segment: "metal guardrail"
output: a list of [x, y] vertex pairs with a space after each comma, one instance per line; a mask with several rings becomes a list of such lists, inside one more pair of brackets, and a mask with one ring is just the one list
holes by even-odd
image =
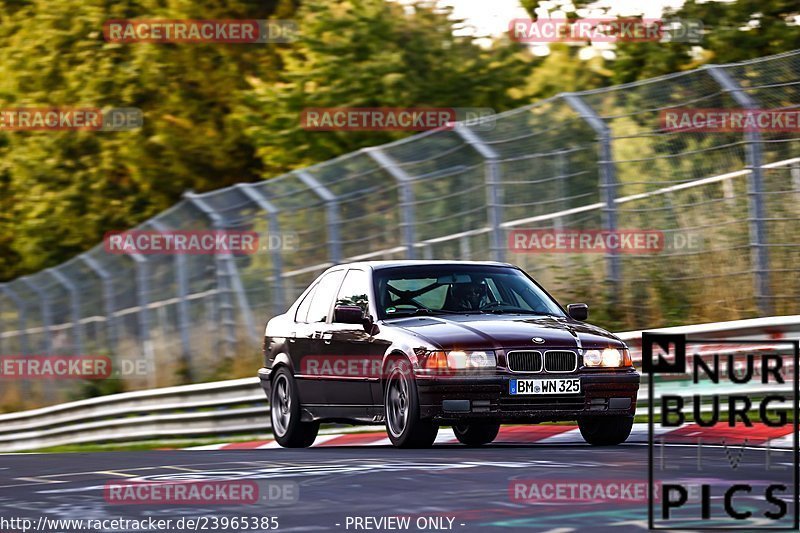
[[[32, 410], [0, 415], [0, 452], [23, 451], [70, 444], [134, 441], [148, 439], [183, 437], [222, 437], [235, 434], [261, 434], [268, 432], [270, 425], [269, 408], [257, 378], [240, 379], [139, 391], [99, 397]], [[653, 332], [686, 334], [689, 339], [710, 338], [749, 340], [791, 340], [800, 338], [800, 315], [793, 315], [646, 330]], [[629, 331], [616, 334], [634, 348], [643, 331]], [[671, 387], [671, 391], [691, 396], [694, 388]], [[639, 406], [647, 405], [646, 387], [639, 396]]]
[[99, 397], [32, 410], [0, 415], [0, 450], [7, 452], [29, 450], [71, 444], [130, 441], [162, 438], [215, 436], [243, 433], [269, 432], [269, 408], [257, 378], [241, 379], [138, 391]]

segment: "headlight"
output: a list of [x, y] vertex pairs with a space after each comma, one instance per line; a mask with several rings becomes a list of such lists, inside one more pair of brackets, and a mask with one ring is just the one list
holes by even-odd
[[584, 354], [584, 364], [588, 367], [597, 367], [616, 368], [633, 366], [628, 349], [605, 348], [602, 351], [593, 349], [587, 350]]
[[602, 353], [602, 361], [601, 365], [605, 367], [616, 367], [620, 366], [622, 359], [621, 353], [618, 349], [610, 348], [605, 348]]
[[587, 350], [584, 355], [584, 365], [592, 367], [599, 366], [602, 360], [602, 356], [599, 350]]
[[493, 351], [467, 351], [456, 350], [447, 352], [433, 352], [429, 354], [425, 362], [424, 368], [432, 370], [442, 370], [444, 369], [455, 370], [493, 368], [496, 366], [496, 358]]

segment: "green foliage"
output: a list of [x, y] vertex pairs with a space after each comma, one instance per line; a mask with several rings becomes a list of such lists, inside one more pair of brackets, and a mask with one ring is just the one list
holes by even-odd
[[138, 107], [144, 111], [144, 128], [129, 132], [0, 132], [0, 279], [8, 279], [60, 263], [99, 242], [106, 231], [131, 227], [175, 203], [185, 189], [210, 190], [240, 181], [255, 180], [260, 174], [260, 162], [238, 125], [231, 120], [231, 112], [248, 75], [272, 75], [277, 67], [276, 45], [160, 44], [122, 44], [105, 42], [102, 32], [104, 20], [134, 18], [260, 18], [290, 15], [294, 8], [286, 0], [227, 2], [224, 8], [214, 1], [152, 0], [113, 2], [98, 0], [67, 0], [52, 2], [0, 3], [0, 107], [49, 106], [72, 107]]
[[[407, 132], [379, 134], [306, 132], [299, 127], [299, 111], [306, 106], [490, 107], [500, 111], [525, 103], [524, 94], [511, 90], [524, 84], [528, 58], [516, 43], [503, 42], [491, 49], [482, 49], [466, 37], [453, 37], [449, 14], [422, 3], [410, 12], [397, 3], [380, 0], [309, 0], [296, 15], [297, 0], [235, 0], [231, 2], [172, 0], [64, 0], [55, 3], [35, 0], [0, 2], [0, 106], [137, 107], [144, 111], [144, 127], [132, 132], [0, 132], [0, 280], [6, 280], [61, 263], [100, 241], [105, 232], [130, 228], [174, 204], [185, 190], [207, 191], [243, 181], [252, 181], [411, 133]], [[101, 31], [108, 19], [245, 19], [296, 18], [301, 26], [301, 42], [289, 44], [123, 44], [106, 42]]]
[[[663, 14], [664, 18], [694, 19], [702, 22], [704, 29], [703, 41], [699, 43], [621, 42], [615, 45], [615, 59], [606, 61], [606, 67], [613, 72], [610, 81], [616, 84], [649, 78], [664, 74], [692, 69], [706, 63], [729, 63], [771, 55], [800, 48], [800, 26], [794, 20], [800, 13], [800, 8], [795, 0], [755, 0], [709, 1], [687, 0], [683, 6], [676, 10], [667, 9]], [[577, 11], [597, 3], [593, 0], [521, 0], [521, 4], [532, 16], [536, 16], [538, 10], [546, 8], [550, 11], [557, 9], [564, 10], [569, 17], [577, 17]]]
[[383, 0], [353, 0], [349, 1], [309, 0], [299, 10], [300, 40], [279, 52], [283, 67], [277, 84], [258, 77], [249, 78], [251, 89], [245, 93], [241, 114], [249, 137], [263, 161], [267, 176], [335, 157], [362, 147], [381, 144], [409, 134], [405, 132], [338, 132], [306, 131], [300, 124], [301, 110], [311, 107], [487, 107], [502, 111], [528, 102], [510, 91], [524, 83], [526, 69], [519, 46], [505, 42], [487, 50], [477, 47], [469, 37], [454, 37], [452, 29], [459, 21], [449, 19], [450, 12], [435, 8], [429, 2], [421, 2], [408, 11], [400, 4]]

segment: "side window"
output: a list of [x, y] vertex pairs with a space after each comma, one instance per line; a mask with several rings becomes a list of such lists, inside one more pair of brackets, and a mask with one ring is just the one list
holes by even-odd
[[317, 289], [316, 285], [305, 297], [299, 305], [296, 312], [295, 317], [295, 322], [303, 323], [307, 322], [307, 318], [310, 305], [313, 297]]
[[350, 269], [346, 275], [343, 283], [336, 300], [336, 305], [356, 305], [362, 308], [366, 313], [368, 310], [368, 291], [369, 277], [365, 271]]
[[308, 315], [306, 321], [310, 323], [321, 322], [325, 322], [327, 318], [333, 300], [345, 271], [339, 270], [327, 274], [322, 278], [318, 284], [310, 303]]

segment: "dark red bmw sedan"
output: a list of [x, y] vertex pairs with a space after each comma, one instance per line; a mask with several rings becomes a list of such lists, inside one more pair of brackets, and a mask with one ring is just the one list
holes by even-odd
[[460, 443], [477, 446], [494, 440], [502, 423], [533, 423], [577, 420], [583, 438], [593, 445], [614, 445], [625, 441], [631, 431], [640, 379], [625, 344], [611, 333], [586, 323], [589, 308], [584, 304], [569, 304], [565, 310], [522, 269], [503, 263], [434, 261], [396, 261], [343, 264], [330, 268], [311, 284], [285, 314], [273, 318], [266, 326], [264, 345], [265, 366], [259, 370], [260, 381], [270, 401], [272, 426], [276, 440], [285, 447], [304, 447], [313, 444], [321, 422], [364, 424], [384, 423], [391, 441], [398, 447], [424, 447], [433, 444], [440, 425], [451, 425]]

